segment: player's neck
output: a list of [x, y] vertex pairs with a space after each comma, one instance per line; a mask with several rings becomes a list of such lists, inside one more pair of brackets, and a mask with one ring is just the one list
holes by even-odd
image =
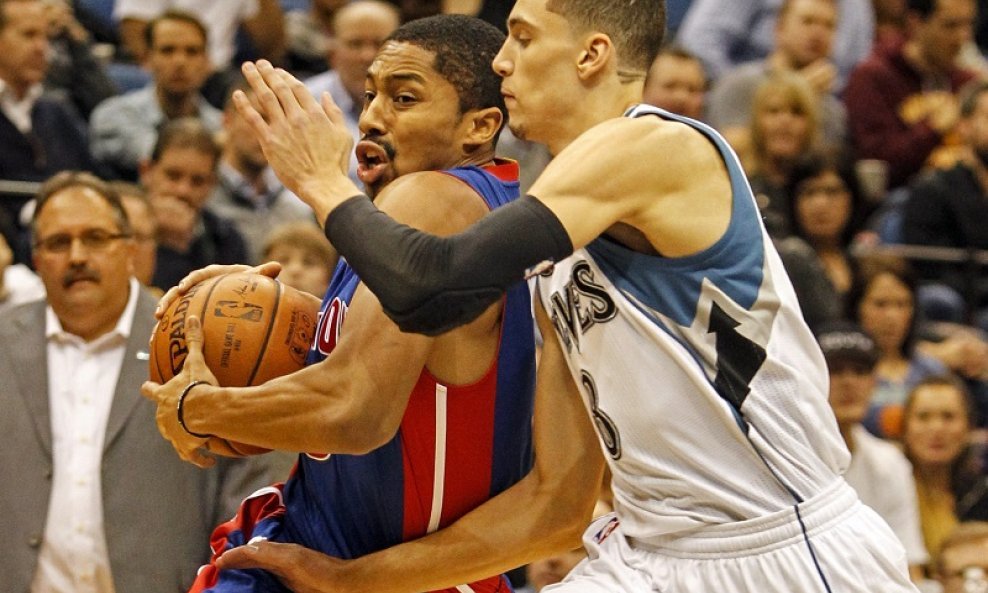
[[575, 108], [571, 116], [554, 128], [554, 137], [544, 141], [552, 155], [556, 155], [586, 131], [605, 121], [620, 117], [630, 108], [642, 101], [642, 82], [620, 84], [616, 83], [601, 87], [592, 92], [585, 94], [580, 101], [574, 103]]

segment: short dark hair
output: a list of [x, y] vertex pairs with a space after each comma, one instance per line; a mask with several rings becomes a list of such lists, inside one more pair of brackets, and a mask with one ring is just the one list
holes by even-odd
[[158, 162], [166, 151], [172, 148], [192, 148], [213, 158], [214, 166], [219, 162], [221, 149], [214, 136], [199, 119], [192, 117], [183, 117], [167, 122], [160, 130], [150, 158], [152, 162]]
[[56, 174], [44, 182], [35, 198], [35, 207], [31, 222], [31, 231], [32, 235], [36, 234], [36, 225], [40, 214], [49, 200], [57, 193], [70, 188], [82, 188], [91, 190], [103, 198], [113, 210], [116, 216], [120, 232], [129, 235], [131, 231], [129, 220], [119, 195], [108, 183], [88, 172], [67, 170]]
[[907, 11], [916, 13], [924, 20], [928, 19], [932, 13], [936, 10], [939, 0], [907, 0]]
[[857, 257], [855, 268], [855, 274], [846, 299], [846, 318], [860, 322], [860, 306], [871, 286], [878, 277], [884, 274], [890, 274], [907, 287], [913, 302], [913, 315], [905, 338], [900, 350], [901, 354], [909, 359], [913, 354], [918, 336], [921, 312], [916, 301], [918, 282], [917, 278], [908, 261], [895, 255], [877, 254]]
[[507, 112], [500, 89], [502, 80], [493, 70], [492, 63], [505, 39], [504, 34], [494, 26], [478, 18], [462, 15], [450, 14], [432, 16], [408, 22], [397, 29], [387, 38], [386, 42], [405, 43], [417, 46], [435, 54], [434, 68], [441, 76], [455, 87], [459, 98], [460, 113], [465, 113], [470, 110], [496, 107], [507, 117]]
[[646, 73], [662, 46], [665, 34], [666, 23], [665, 0], [547, 0], [546, 5], [547, 10], [560, 14], [573, 26], [582, 30], [600, 31], [610, 37], [617, 51], [620, 63], [641, 72], [642, 77]]
[[792, 225], [793, 234], [805, 240], [810, 240], [797, 215], [798, 197], [803, 188], [803, 184], [830, 171], [838, 176], [848, 191], [851, 203], [849, 217], [841, 236], [842, 246], [849, 246], [853, 238], [864, 225], [868, 212], [855, 172], [852, 157], [847, 150], [833, 150], [813, 149], [800, 156], [793, 166], [785, 190], [787, 198], [787, 214]]
[[149, 49], [153, 46], [154, 34], [154, 30], [159, 23], [166, 21], [177, 21], [192, 25], [201, 33], [204, 47], [208, 45], [208, 30], [201, 20], [194, 14], [185, 10], [175, 9], [168, 9], [147, 23], [144, 29], [144, 37], [147, 48]]

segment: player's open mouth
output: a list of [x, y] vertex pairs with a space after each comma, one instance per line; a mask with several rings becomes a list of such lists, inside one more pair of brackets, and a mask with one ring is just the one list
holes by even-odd
[[355, 150], [355, 155], [358, 161], [357, 174], [359, 179], [365, 184], [369, 185], [375, 183], [386, 171], [390, 162], [390, 158], [384, 147], [374, 142], [363, 140], [356, 145]]

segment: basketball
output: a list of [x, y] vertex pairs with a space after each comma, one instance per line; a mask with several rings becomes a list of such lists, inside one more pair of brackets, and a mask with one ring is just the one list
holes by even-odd
[[[185, 339], [185, 324], [188, 314], [196, 315], [201, 322], [203, 338], [203, 354], [206, 363], [221, 386], [238, 387], [257, 385], [302, 368], [315, 332], [319, 305], [318, 299], [266, 276], [248, 273], [235, 273], [210, 278], [192, 287], [178, 299], [174, 300], [158, 322], [150, 341], [150, 378], [157, 383], [164, 383], [180, 372], [188, 351]], [[262, 453], [264, 449], [240, 443], [226, 442], [235, 454], [246, 455]]]

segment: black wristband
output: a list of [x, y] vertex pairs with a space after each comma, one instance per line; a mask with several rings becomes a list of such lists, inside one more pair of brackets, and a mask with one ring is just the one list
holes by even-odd
[[213, 435], [196, 433], [190, 430], [187, 426], [184, 419], [184, 405], [185, 399], [194, 387], [204, 384], [210, 385], [206, 380], [197, 380], [192, 382], [187, 386], [185, 388], [178, 399], [177, 406], [177, 420], [180, 426], [190, 435], [199, 438], [209, 438]]

